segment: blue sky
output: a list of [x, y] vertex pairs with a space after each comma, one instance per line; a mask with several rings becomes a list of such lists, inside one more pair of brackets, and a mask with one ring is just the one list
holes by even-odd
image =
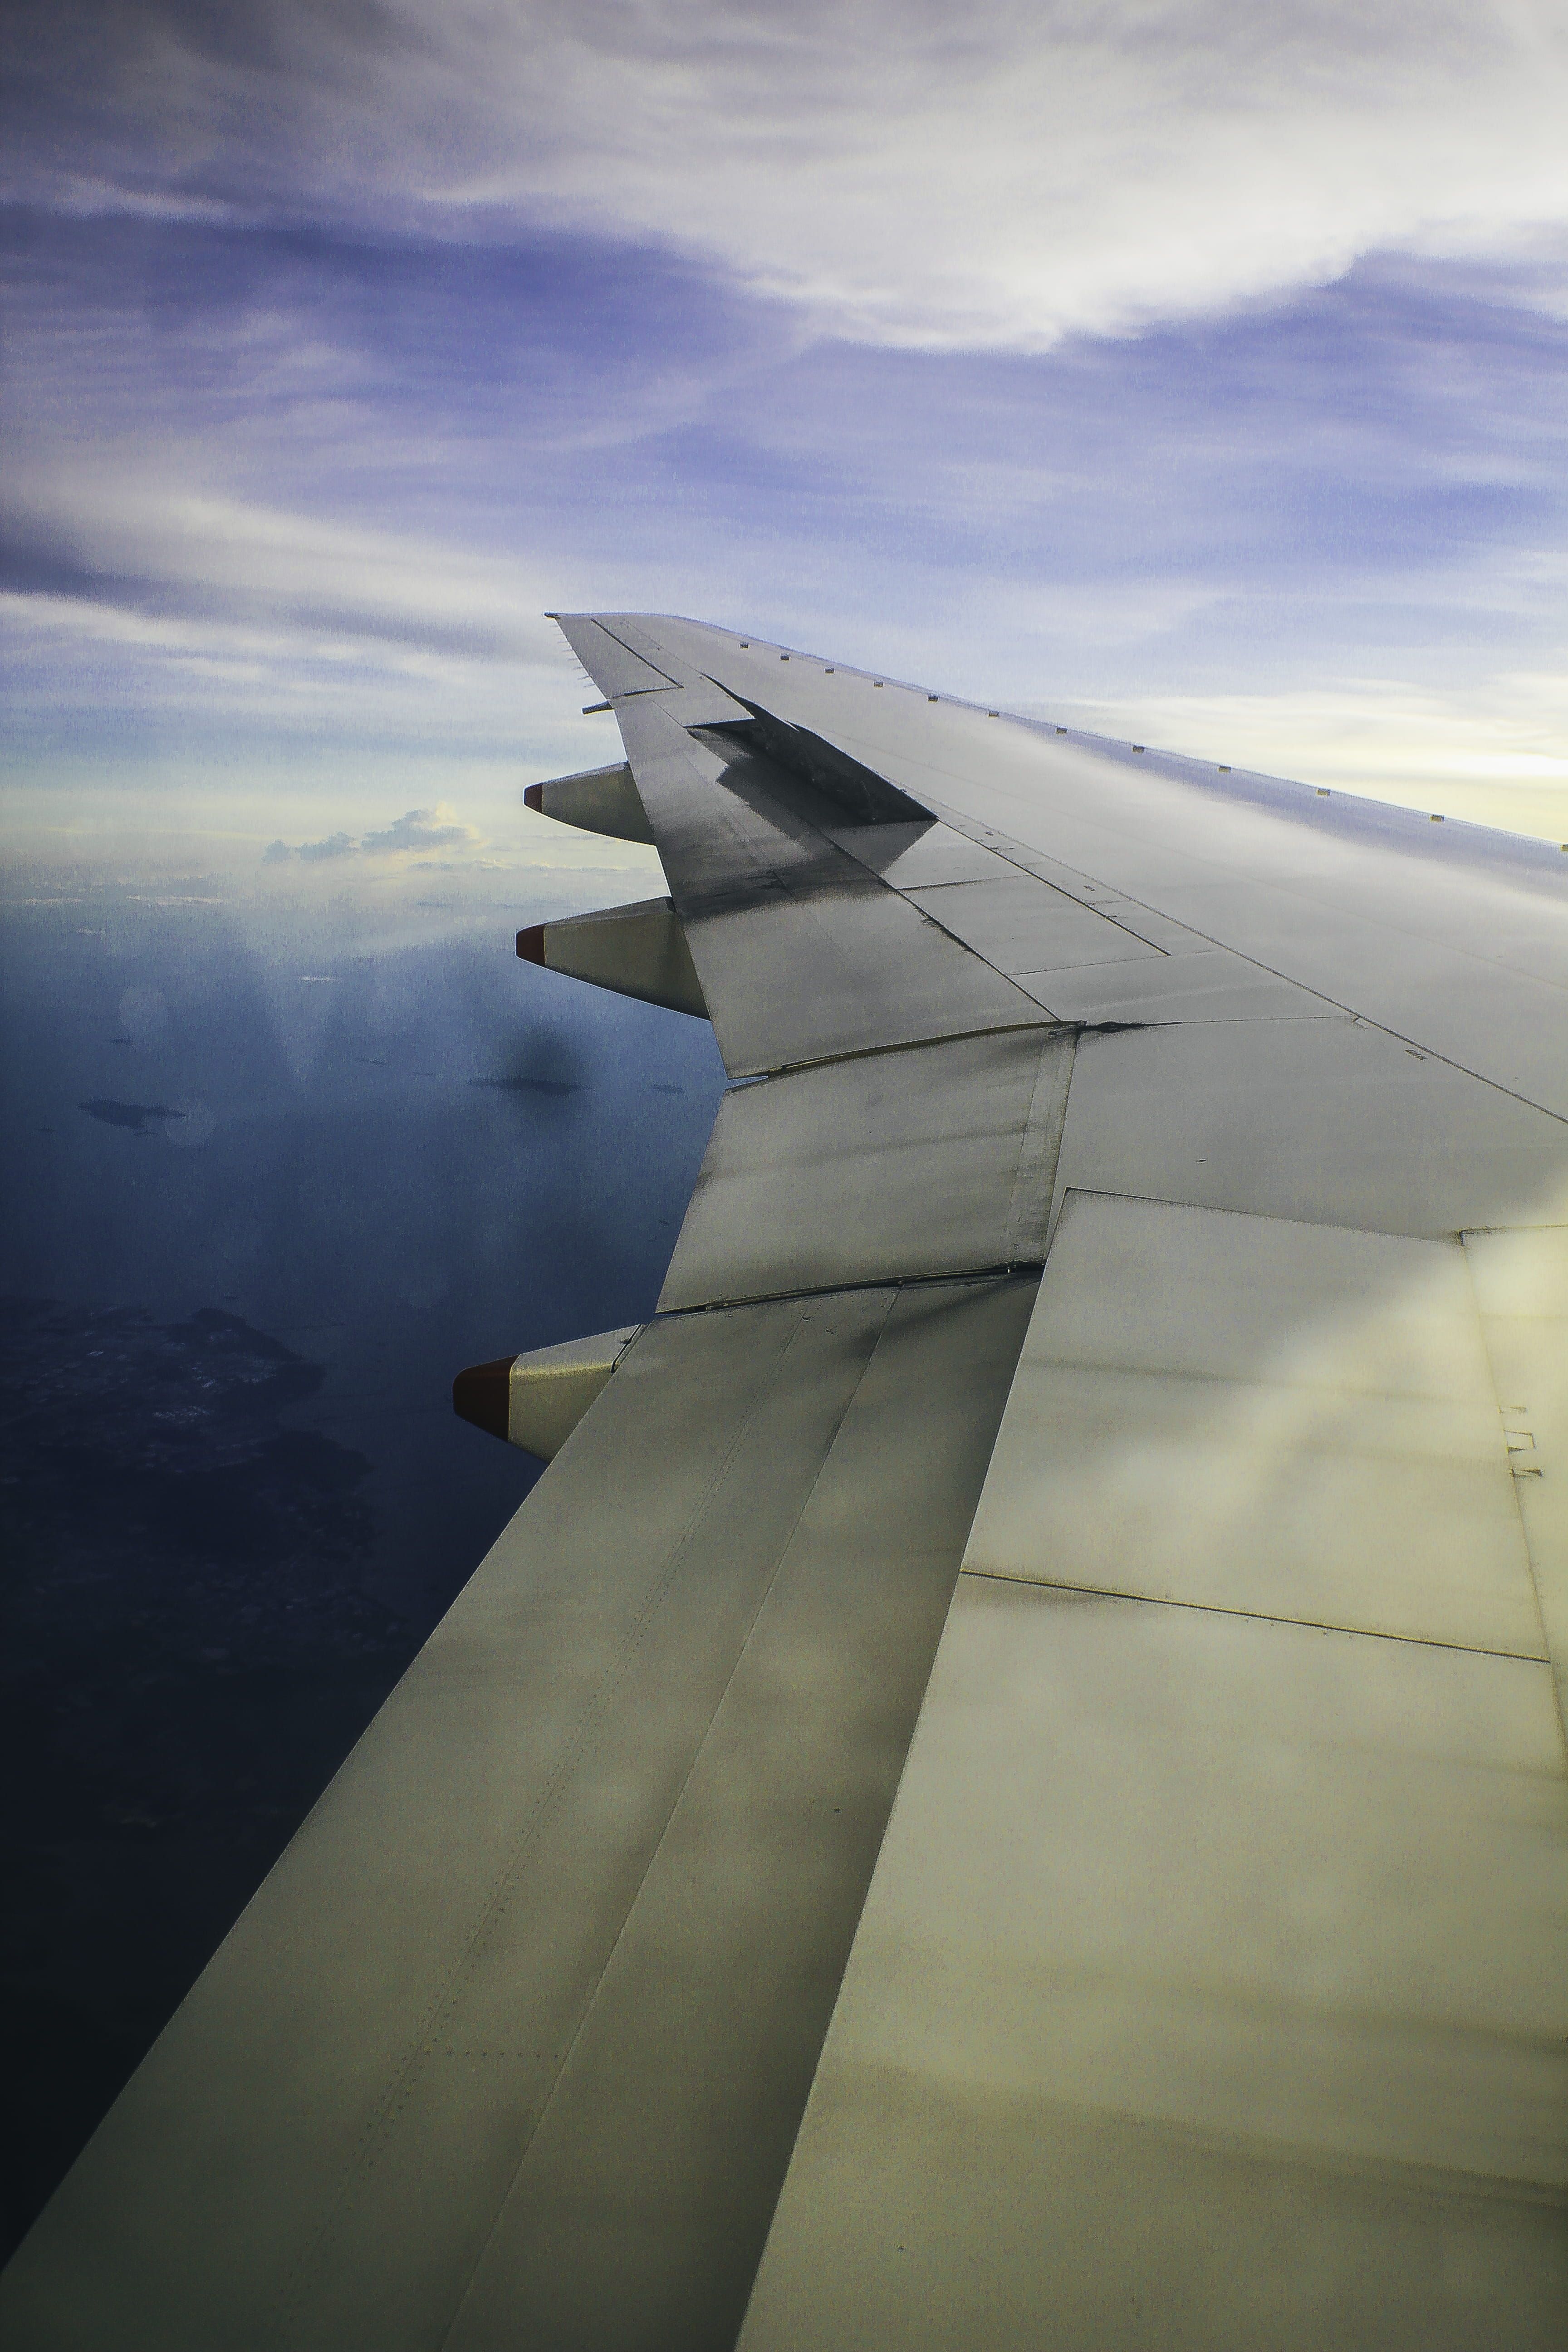
[[612, 604], [686, 612], [1115, 732], [1568, 838], [1568, 21], [1558, 7], [1096, 5], [825, 7], [465, 5], [190, 4], [22, 11], [6, 150], [5, 599], [15, 839], [196, 833], [258, 859], [268, 842], [344, 841], [360, 856], [497, 860], [585, 857], [518, 810], [520, 782], [616, 753], [543, 609]]

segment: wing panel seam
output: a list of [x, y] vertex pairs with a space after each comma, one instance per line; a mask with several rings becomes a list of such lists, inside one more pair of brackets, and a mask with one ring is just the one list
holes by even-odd
[[964, 1564], [960, 1575], [1034, 1591], [1072, 1593], [1089, 1599], [1108, 1599], [1140, 1606], [1179, 1609], [1245, 1622], [1286, 1625], [1374, 1641], [1384, 1641], [1497, 1658], [1551, 1671], [1551, 1659], [1544, 1654], [1350, 1624], [1325, 1619], [1293, 1616], [1112, 1588], [1067, 1582], [1047, 1578], [1026, 1576]]

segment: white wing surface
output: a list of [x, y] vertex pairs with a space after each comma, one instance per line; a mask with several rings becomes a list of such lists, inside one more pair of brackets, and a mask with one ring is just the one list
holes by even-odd
[[[1568, 857], [1554, 850], [994, 714], [699, 624], [607, 614], [562, 624], [620, 724], [630, 766], [540, 789], [563, 814], [658, 844], [670, 905], [520, 940], [532, 959], [709, 1012], [731, 1079], [653, 1323], [582, 1357], [585, 1409], [542, 1481], [264, 1885], [44, 2215], [0, 2288], [7, 2342], [28, 2347], [1560, 2347], [1568, 2305]], [[523, 1360], [501, 1367], [498, 1429], [526, 1427]]]

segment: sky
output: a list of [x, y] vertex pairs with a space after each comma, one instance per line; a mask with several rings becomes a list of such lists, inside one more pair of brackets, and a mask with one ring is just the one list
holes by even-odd
[[179, 0], [11, 6], [4, 193], [5, 376], [4, 605], [12, 845], [103, 849], [196, 837], [237, 862], [573, 867], [601, 899], [619, 855], [573, 844], [519, 808], [521, 782], [617, 755], [547, 608], [676, 610], [1114, 734], [1568, 838], [1568, 14], [1560, 2], [1061, 0], [710, 5], [710, 0]]

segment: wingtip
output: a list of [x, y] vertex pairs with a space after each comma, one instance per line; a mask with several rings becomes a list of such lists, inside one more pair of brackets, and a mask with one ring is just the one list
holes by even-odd
[[506, 1441], [509, 1434], [510, 1374], [515, 1356], [468, 1368], [458, 1372], [453, 1381], [452, 1396], [455, 1413], [490, 1434]]
[[543, 788], [542, 783], [536, 782], [524, 788], [523, 798], [524, 805], [536, 813], [543, 814], [542, 793]]
[[539, 924], [519, 930], [516, 940], [516, 951], [519, 958], [534, 963], [542, 967], [545, 965], [544, 941], [545, 925]]

